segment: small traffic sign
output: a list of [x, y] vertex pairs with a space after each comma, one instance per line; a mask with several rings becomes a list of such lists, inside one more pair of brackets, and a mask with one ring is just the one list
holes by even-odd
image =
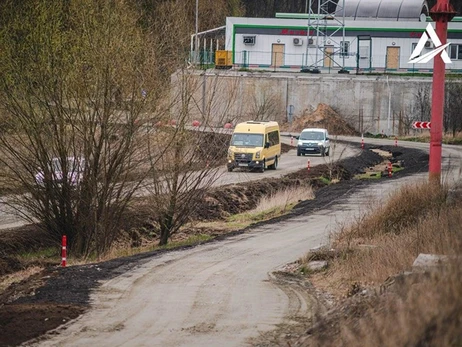
[[431, 129], [431, 122], [430, 122], [417, 121], [412, 123], [412, 127], [415, 129]]

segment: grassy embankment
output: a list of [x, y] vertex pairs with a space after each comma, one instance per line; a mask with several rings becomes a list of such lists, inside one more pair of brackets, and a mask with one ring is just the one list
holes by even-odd
[[[376, 206], [350, 226], [343, 227], [332, 239], [332, 250], [310, 254], [301, 261], [301, 268], [306, 269], [306, 262], [312, 259], [328, 259], [329, 265], [324, 272], [310, 274], [310, 280], [318, 287], [336, 296], [340, 314], [319, 319], [317, 331], [311, 337], [313, 345], [374, 346], [449, 346], [462, 345], [462, 261], [460, 257], [462, 250], [462, 199], [448, 197], [449, 187], [420, 183], [412, 186], [406, 186], [390, 198], [386, 204]], [[414, 260], [421, 253], [447, 256], [447, 262], [441, 268], [426, 275], [413, 274], [403, 275], [404, 271], [411, 271]]]

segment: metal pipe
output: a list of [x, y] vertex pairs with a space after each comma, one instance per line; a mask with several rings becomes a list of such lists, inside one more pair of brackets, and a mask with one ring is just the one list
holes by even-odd
[[[434, 58], [432, 97], [430, 140], [429, 175], [429, 180], [439, 183], [441, 183], [442, 151], [443, 111], [444, 113], [445, 85], [445, 64], [440, 53]], [[430, 11], [430, 16], [436, 23], [436, 33], [441, 41], [441, 45], [445, 45], [447, 41], [447, 34], [448, 22], [452, 20], [456, 13], [453, 7], [449, 4], [449, 0], [438, 0], [436, 5]]]
[[345, 0], [343, 0], [342, 5], [342, 42], [343, 46], [341, 50], [342, 52], [343, 50], [342, 59], [342, 72], [345, 68], [345, 57], [346, 53], [345, 38]]
[[389, 136], [390, 134], [390, 124], [391, 106], [391, 91], [389, 83], [389, 76], [387, 76], [386, 81], [388, 89], [388, 107], [387, 124], [387, 134], [385, 135]]
[[309, 49], [309, 42], [311, 37], [310, 33], [311, 23], [312, 5], [312, 0], [309, 0], [308, 22], [307, 33], [307, 43], [306, 50], [305, 63], [305, 67], [308, 67]]
[[195, 59], [194, 63], [197, 64], [198, 53], [197, 51], [199, 46], [198, 37], [198, 0], [196, 0], [195, 19]]
[[315, 63], [315, 67], [317, 70], [318, 66], [318, 51], [320, 50], [319, 43], [319, 28], [320, 12], [321, 1], [319, 0], [318, 1], [318, 11], [317, 26], [316, 41], [317, 39], [316, 46]]

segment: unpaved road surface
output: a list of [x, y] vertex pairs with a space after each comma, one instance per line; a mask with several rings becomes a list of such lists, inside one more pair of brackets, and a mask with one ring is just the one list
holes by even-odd
[[[373, 203], [384, 200], [404, 183], [427, 179], [427, 172], [371, 185], [357, 186], [348, 198], [339, 196], [340, 202], [307, 215], [302, 215], [277, 223], [255, 228], [250, 232], [221, 241], [198, 246], [191, 249], [173, 252], [156, 257], [133, 270], [106, 282], [92, 296], [94, 308], [39, 345], [44, 346], [243, 346], [251, 344], [251, 339], [257, 337], [274, 328], [276, 324], [287, 322], [287, 318], [294, 315], [310, 315], [311, 303], [302, 293], [295, 290], [290, 293], [271, 281], [271, 273], [304, 255], [309, 249], [327, 242], [330, 233], [368, 209]], [[451, 180], [456, 179], [460, 170], [460, 149], [451, 147], [445, 150], [445, 167], [452, 167]], [[458, 161], [459, 168], [453, 163]]]

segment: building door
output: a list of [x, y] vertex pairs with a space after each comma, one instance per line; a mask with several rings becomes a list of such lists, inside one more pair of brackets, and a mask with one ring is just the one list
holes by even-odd
[[391, 47], [387, 47], [386, 67], [387, 70], [392, 69], [396, 70], [399, 69], [399, 63], [400, 47], [395, 47], [389, 46]]
[[324, 49], [324, 67], [331, 68], [333, 65], [333, 59], [334, 47], [332, 46], [325, 46]]
[[362, 35], [364, 36], [358, 36], [358, 53], [357, 58], [358, 56], [357, 67], [359, 69], [371, 69], [372, 67], [371, 55], [372, 45], [371, 37], [367, 35]]
[[285, 45], [283, 44], [272, 44], [272, 60], [271, 65], [274, 67], [279, 67], [284, 65], [284, 55]]

